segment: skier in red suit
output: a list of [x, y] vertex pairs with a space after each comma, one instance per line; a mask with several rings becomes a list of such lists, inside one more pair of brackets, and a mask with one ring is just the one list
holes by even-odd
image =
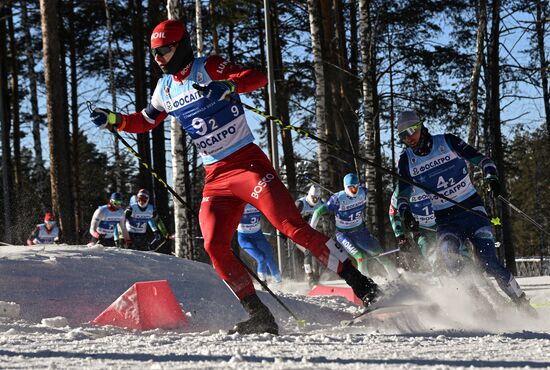
[[[361, 275], [352, 265], [343, 249], [336, 244], [334, 240], [312, 229], [301, 217], [290, 194], [276, 173], [267, 157], [259, 147], [253, 143], [254, 138], [248, 125], [238, 95], [259, 89], [267, 83], [265, 75], [261, 72], [236, 65], [217, 56], [195, 58], [189, 36], [183, 23], [169, 19], [156, 26], [151, 36], [151, 50], [164, 75], [159, 81], [148, 106], [140, 112], [125, 115], [97, 107], [91, 114], [92, 121], [99, 127], [135, 133], [145, 132], [153, 129], [169, 115], [176, 117], [194, 142], [205, 166], [206, 177], [199, 217], [205, 248], [217, 272], [237, 296], [250, 316], [248, 320], [237, 324], [233, 330], [242, 334], [267, 332], [277, 334], [278, 327], [272, 314], [257, 296], [251, 278], [230, 249], [230, 243], [245, 207], [248, 202], [259, 209], [274, 226], [295, 242], [310, 250], [319, 261], [340, 275], [352, 288], [355, 293], [367, 305], [375, 300], [378, 294], [378, 287], [372, 280]], [[194, 83], [203, 86], [200, 91], [194, 88]]]

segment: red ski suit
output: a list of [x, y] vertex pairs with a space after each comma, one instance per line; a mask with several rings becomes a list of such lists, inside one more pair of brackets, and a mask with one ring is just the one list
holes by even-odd
[[[205, 166], [206, 178], [199, 215], [200, 225], [204, 240], [204, 246], [212, 261], [214, 267], [220, 276], [241, 300], [256, 291], [247, 272], [231, 251], [230, 243], [243, 213], [245, 203], [250, 203], [263, 213], [272, 225], [298, 244], [310, 250], [319, 261], [339, 273], [341, 267], [342, 256], [329, 238], [313, 229], [303, 220], [290, 194], [276, 173], [267, 157], [259, 147], [253, 143], [248, 143], [225, 157]], [[231, 80], [237, 85], [237, 93], [241, 93], [253, 91], [265, 85], [267, 81], [264, 75], [260, 72], [235, 65], [216, 56], [209, 56], [204, 63], [204, 69], [212, 80]], [[154, 102], [141, 112], [123, 116], [119, 130], [138, 133], [150, 130], [157, 126], [168, 114]], [[193, 69], [188, 67], [180, 74], [173, 76], [175, 82], [184, 83]], [[193, 121], [204, 118], [199, 115], [188, 117], [184, 120]], [[188, 131], [193, 129], [180, 119], [182, 126]], [[170, 91], [170, 87], [160, 85], [162, 89]]]

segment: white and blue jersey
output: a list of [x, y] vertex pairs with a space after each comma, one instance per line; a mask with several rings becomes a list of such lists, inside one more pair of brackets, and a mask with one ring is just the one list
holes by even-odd
[[[482, 155], [476, 150], [459, 138], [451, 134], [432, 135], [432, 144], [430, 152], [425, 156], [416, 155], [411, 148], [407, 148], [401, 155], [399, 162], [399, 174], [423, 185], [434, 193], [429, 195], [437, 221], [453, 217], [463, 210], [448, 201], [436, 195], [441, 194], [456, 202], [461, 203], [470, 208], [482, 207], [483, 204], [469, 176], [466, 160], [482, 169], [484, 176], [492, 175], [497, 176], [496, 166], [489, 158]], [[398, 208], [400, 213], [410, 207], [408, 203], [413, 191], [413, 186], [404, 181], [400, 180], [399, 187]]]
[[113, 238], [114, 235], [118, 235], [117, 224], [122, 226], [121, 221], [124, 216], [124, 210], [121, 208], [114, 211], [110, 210], [108, 205], [104, 205], [99, 207], [94, 213], [91, 224], [90, 229], [90, 234], [94, 235], [94, 231], [95, 232], [99, 233], [102, 237], [107, 238]]
[[[203, 160], [204, 165], [212, 164], [226, 157], [254, 141], [253, 135], [246, 121], [243, 108], [240, 104], [228, 101], [214, 101], [201, 96], [192, 85], [196, 83], [204, 85], [212, 80], [205, 68], [206, 57], [194, 59], [189, 76], [181, 83], [175, 81], [172, 75], [166, 75], [159, 80], [151, 101], [152, 106], [159, 111], [165, 111], [178, 119], [184, 129], [190, 136]], [[232, 99], [240, 101], [238, 94], [231, 94]]]
[[[413, 216], [418, 221], [420, 228], [431, 229], [436, 225], [435, 215], [432, 208], [431, 197], [423, 190], [417, 187], [414, 187], [411, 195], [408, 201], [408, 205]], [[398, 204], [398, 189], [394, 189], [396, 190], [392, 193], [389, 211], [390, 219], [395, 235], [400, 238], [403, 234], [401, 219], [397, 210]]]
[[237, 229], [238, 232], [248, 234], [256, 233], [261, 231], [261, 212], [250, 204], [246, 204], [243, 214]]
[[432, 206], [431, 197], [423, 190], [415, 186], [409, 199], [409, 203], [411, 211], [415, 219], [419, 222], [419, 226], [427, 228], [430, 228], [436, 225], [435, 218]]
[[127, 208], [125, 212], [125, 220], [124, 224], [127, 231], [131, 233], [140, 234], [145, 234], [147, 230], [148, 223], [153, 231], [156, 231], [156, 224], [154, 220], [155, 214], [156, 214], [153, 205], [149, 204], [143, 209], [136, 203], [134, 203]]
[[319, 199], [315, 205], [311, 206], [307, 200], [307, 196], [305, 196], [300, 198], [295, 202], [300, 202], [302, 205], [300, 212], [302, 216], [306, 221], [309, 220], [315, 211], [316, 210], [324, 204], [320, 199]]
[[30, 240], [32, 240], [33, 244], [53, 244], [60, 235], [60, 230], [56, 222], [56, 224], [49, 231], [44, 224], [40, 224], [36, 225], [36, 229], [34, 230]]
[[326, 208], [331, 212], [335, 214], [336, 228], [339, 230], [348, 231], [359, 227], [364, 226], [363, 213], [366, 207], [368, 196], [366, 187], [360, 186], [355, 197], [348, 196], [343, 190], [332, 195], [325, 205]]
[[[424, 156], [417, 156], [410, 147], [406, 149], [409, 167], [409, 174], [410, 178], [443, 195], [457, 202], [461, 202], [477, 193], [470, 178], [465, 160], [452, 150], [445, 139], [444, 135], [434, 135], [432, 149], [428, 155]], [[442, 210], [449, 207], [453, 206], [453, 203], [432, 194], [430, 197], [434, 211]]]

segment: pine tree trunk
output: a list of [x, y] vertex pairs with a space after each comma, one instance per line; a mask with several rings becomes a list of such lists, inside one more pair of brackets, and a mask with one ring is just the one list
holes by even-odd
[[[19, 69], [17, 57], [18, 53], [16, 45], [15, 35], [13, 21], [13, 17], [7, 17], [10, 49], [11, 69], [10, 99], [12, 116], [12, 146], [13, 148], [12, 171], [9, 176], [13, 176], [13, 184], [16, 189], [20, 188], [22, 172], [21, 163], [21, 140], [19, 102], [19, 84], [18, 73]], [[12, 215], [12, 224], [17, 225], [22, 216], [18, 205], [19, 199], [18, 192], [13, 190], [11, 200], [13, 212]], [[12, 236], [15, 240], [22, 239], [21, 230], [15, 229]], [[11, 8], [10, 13], [16, 13]]]
[[[337, 125], [339, 108], [339, 104], [334, 97], [338, 97], [338, 89], [334, 82], [337, 80], [335, 69], [336, 61], [332, 43], [334, 35], [334, 28], [332, 2], [331, 0], [320, 0], [320, 27], [322, 35], [320, 40], [322, 44], [321, 48], [323, 65], [325, 78], [325, 96], [332, 98], [325, 100], [326, 126], [327, 137], [337, 144], [341, 143], [342, 138], [338, 136], [339, 132]], [[342, 172], [345, 172], [344, 163], [337, 159], [341, 153], [339, 153], [331, 147], [328, 147], [328, 166], [327, 181], [329, 189], [337, 189], [341, 188], [341, 184]]]
[[[340, 146], [351, 150], [354, 154], [358, 154], [359, 142], [359, 124], [356, 112], [359, 106], [359, 98], [360, 86], [355, 78], [351, 77], [348, 58], [348, 52], [346, 42], [346, 30], [344, 24], [346, 21], [342, 0], [333, 0], [334, 19], [335, 25], [334, 41], [337, 66], [335, 73], [337, 77], [338, 105], [337, 115], [338, 119], [338, 127], [341, 132], [339, 135], [341, 138]], [[347, 163], [345, 166], [346, 172], [354, 172], [359, 173], [359, 164], [355, 157], [350, 155], [345, 155], [344, 159]]]
[[[365, 133], [365, 154], [367, 159], [377, 164], [381, 165], [381, 148], [379, 114], [379, 101], [377, 92], [376, 71], [376, 60], [374, 40], [374, 26], [371, 22], [370, 15], [370, 1], [364, 0], [359, 0], [360, 22], [360, 45], [362, 61], [363, 88], [363, 109]], [[375, 167], [367, 164], [366, 178], [369, 191], [368, 210], [368, 222], [372, 228], [373, 234], [377, 236], [382, 246], [385, 241], [385, 224], [382, 179], [382, 175], [380, 171], [376, 171]]]
[[43, 214], [46, 210], [46, 197], [48, 185], [46, 182], [47, 175], [42, 154], [42, 145], [40, 131], [40, 126], [41, 120], [38, 107], [37, 86], [37, 75], [35, 71], [35, 62], [27, 10], [26, 0], [21, 0], [21, 25], [23, 30], [27, 65], [28, 75], [27, 77], [29, 85], [29, 99], [31, 104], [32, 126], [33, 147], [35, 162], [35, 169], [37, 176], [37, 183], [38, 207]]
[[[117, 111], [117, 102], [114, 71], [114, 60], [112, 47], [113, 39], [112, 24], [108, 0], [104, 0], [104, 4], [106, 15], [106, 24], [108, 35], [107, 53], [109, 70], [109, 89], [112, 101], [111, 108], [112, 111]], [[114, 145], [115, 178], [115, 189], [121, 192], [124, 186], [120, 175], [122, 171], [120, 167], [122, 162], [120, 155], [119, 140], [115, 136]]]
[[[174, 189], [182, 196], [187, 204], [191, 203], [188, 197], [189, 191], [185, 184], [189, 184], [189, 171], [187, 158], [188, 154], [186, 142], [185, 134], [179, 122], [176, 118], [172, 118], [170, 122], [171, 132], [173, 184]], [[189, 216], [189, 209], [175, 199], [174, 204], [175, 236], [174, 240], [175, 244], [175, 252], [177, 256], [192, 259], [196, 259], [196, 251], [192, 242], [191, 225], [193, 218]], [[167, 0], [168, 19], [183, 19], [183, 13], [177, 0]]]
[[[307, 0], [308, 7], [309, 19], [311, 38], [315, 79], [315, 96], [316, 118], [316, 130], [317, 136], [323, 140], [327, 140], [326, 113], [325, 77], [321, 51], [322, 45], [322, 36], [320, 28], [320, 13], [318, 0]], [[317, 148], [319, 175], [319, 180], [322, 185], [326, 187], [330, 186], [328, 179], [329, 175], [328, 166], [329, 162], [328, 157], [328, 149], [326, 145], [322, 143], [318, 143]]]
[[[548, 0], [538, 0], [536, 3], [536, 33], [540, 67], [541, 78], [545, 116], [546, 128], [548, 137], [550, 137], [550, 93], [548, 81], [549, 68], [549, 64], [546, 58], [545, 39], [546, 33], [545, 35], [546, 30], [545, 26], [549, 16], [547, 11], [548, 7]], [[547, 141], [548, 151], [550, 155], [550, 141]]]
[[65, 237], [68, 242], [76, 241], [74, 217], [74, 203], [72, 197], [72, 189], [70, 185], [71, 170], [69, 147], [66, 139], [68, 135], [68, 125], [59, 124], [68, 121], [64, 111], [63, 98], [63, 88], [58, 82], [64, 80], [60, 66], [61, 55], [60, 50], [59, 24], [57, 10], [57, 0], [40, 0], [40, 5], [43, 45], [44, 72], [47, 96], [46, 97], [48, 122], [48, 132], [50, 155], [50, 175], [53, 209], [59, 216], [59, 221]]
[[[391, 158], [391, 168], [392, 172], [396, 173], [396, 157], [395, 144], [396, 140], [395, 129], [395, 117], [394, 86], [393, 53], [393, 45], [392, 30], [391, 26], [388, 26], [388, 63], [389, 67], [388, 70], [389, 80], [390, 102], [389, 112], [390, 114], [390, 136]], [[392, 178], [392, 189], [395, 189], [397, 180], [394, 175]]]
[[202, 13], [202, 1], [200, 0], [195, 0], [195, 4], [196, 34], [196, 40], [197, 46], [196, 53], [197, 57], [199, 57], [203, 56], [203, 36]]
[[[12, 200], [13, 179], [12, 178], [10, 134], [11, 128], [10, 119], [10, 104], [8, 96], [8, 82], [7, 84], [8, 74], [5, 66], [9, 65], [7, 56], [5, 39], [7, 39], [6, 20], [2, 17], [0, 20], [0, 117], [1, 121], [2, 167], [3, 206], [3, 239], [8, 243], [13, 243], [13, 238], [12, 229], [13, 225], [12, 212], [13, 209]], [[9, 14], [5, 9], [6, 4], [0, 4], [0, 14]]]
[[[507, 179], [502, 141], [500, 114], [500, 65], [499, 61], [500, 23], [500, 0], [493, 0], [492, 13], [491, 35], [490, 39], [488, 61], [488, 78], [490, 82], [489, 97], [489, 120], [491, 131], [492, 153], [492, 157], [496, 164], [502, 189], [501, 194], [504, 198], [508, 198]], [[511, 237], [509, 208], [503, 205], [499, 202], [497, 209], [503, 225], [501, 231], [505, 254], [506, 267], [515, 275], [517, 271], [515, 263], [515, 252]]]
[[475, 147], [476, 145], [476, 140], [478, 133], [478, 97], [480, 73], [483, 60], [484, 41], [487, 24], [487, 0], [480, 0], [478, 14], [478, 25], [476, 41], [476, 57], [470, 82], [469, 105], [469, 123], [470, 129], [468, 137], [468, 143]]
[[[290, 122], [289, 103], [289, 87], [284, 75], [284, 68], [282, 50], [280, 40], [281, 36], [279, 30], [278, 7], [276, 3], [272, 6], [274, 13], [271, 18], [272, 22], [272, 31], [274, 53], [273, 58], [275, 79], [277, 83], [276, 95], [278, 112], [284, 122]], [[286, 185], [291, 194], [295, 197], [297, 196], [296, 181], [296, 174], [295, 159], [292, 138], [292, 131], [287, 129], [280, 130], [282, 142], [283, 154], [283, 158], [286, 175]]]
[[218, 55], [220, 54], [219, 43], [219, 38], [217, 30], [217, 24], [215, 14], [215, 4], [216, 0], [210, 0], [209, 3], [209, 9], [212, 38], [213, 55]]
[[[8, 25], [10, 45], [11, 63], [11, 96], [12, 114], [13, 120], [12, 124], [13, 150], [13, 164], [14, 184], [17, 188], [21, 186], [21, 140], [19, 102], [19, 78], [18, 80], [19, 69], [17, 57], [18, 54], [14, 32], [13, 17], [7, 17]], [[13, 203], [16, 210], [17, 208], [17, 195], [15, 192], [14, 194]], [[13, 221], [17, 224], [17, 219]], [[15, 13], [12, 9], [11, 13]]]
[[[153, 147], [152, 154], [153, 166], [160, 179], [167, 179], [166, 163], [165, 125], [163, 121], [152, 130], [152, 145]], [[173, 217], [170, 217], [170, 212], [168, 190], [158, 181], [154, 181], [153, 184], [155, 198], [155, 205], [159, 216], [164, 222], [166, 226], [169, 230], [173, 230], [174, 226]], [[166, 16], [161, 13], [161, 0], [151, 0], [148, 4], [148, 30], [147, 34], [150, 35], [155, 26]], [[149, 53], [149, 88], [150, 96], [152, 96], [159, 78], [161, 78], [161, 72], [152, 55]]]
[[78, 116], [79, 118], [78, 105], [78, 87], [77, 64], [76, 60], [77, 56], [77, 51], [75, 45], [74, 11], [73, 10], [75, 1], [71, 0], [68, 5], [69, 17], [69, 30], [68, 34], [70, 66], [71, 105], [71, 125], [72, 129], [71, 144], [71, 151], [73, 179], [73, 190], [75, 206], [74, 212], [75, 216], [75, 224], [77, 232], [78, 242], [80, 242], [81, 231], [83, 226], [82, 216], [80, 188], [79, 142], [80, 134]]
[[[132, 39], [133, 65], [134, 77], [133, 75], [135, 98], [135, 106], [137, 112], [147, 107], [146, 79], [144, 47], [143, 38], [144, 32], [143, 23], [143, 10], [141, 0], [132, 0], [128, 2], [132, 21]], [[137, 134], [137, 146], [140, 157], [147, 163], [151, 163], [151, 149], [149, 132]], [[138, 164], [139, 168], [139, 188], [145, 188], [149, 190], [153, 188], [151, 172], [146, 168]]]

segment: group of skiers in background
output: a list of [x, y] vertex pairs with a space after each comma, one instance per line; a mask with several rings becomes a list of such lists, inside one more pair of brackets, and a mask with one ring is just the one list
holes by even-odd
[[[365, 227], [363, 216], [368, 190], [353, 173], [344, 177], [344, 190], [333, 195], [324, 205], [318, 206], [319, 194], [315, 189], [309, 192], [299, 210], [268, 158], [255, 143], [238, 94], [255, 91], [266, 85], [268, 79], [262, 72], [236, 65], [216, 55], [195, 58], [189, 35], [181, 21], [168, 20], [156, 25], [151, 34], [151, 53], [164, 75], [158, 82], [149, 104], [142, 111], [129, 114], [113, 112], [106, 108], [95, 108], [89, 116], [97, 128], [137, 133], [153, 130], [169, 115], [175, 117], [192, 139], [205, 167], [205, 182], [199, 216], [200, 227], [204, 238], [204, 247], [220, 277], [234, 293], [249, 315], [249, 319], [238, 323], [230, 333], [278, 333], [278, 324], [269, 309], [257, 295], [250, 275], [231, 250], [231, 240], [241, 222], [240, 236], [246, 249], [254, 241], [263, 237], [256, 226], [250, 226], [258, 214], [250, 207], [242, 221], [247, 203], [261, 212], [271, 224], [299, 246], [309, 251], [321, 265], [331, 270], [347, 283], [367, 307], [383, 295], [378, 285], [367, 276], [366, 260], [371, 256], [379, 259], [390, 276], [397, 277], [395, 266], [388, 257], [381, 256], [382, 248]], [[494, 195], [498, 195], [499, 183], [496, 168], [492, 161], [454, 135], [432, 135], [413, 111], [400, 114], [397, 128], [399, 139], [407, 146], [399, 161], [399, 180], [391, 213], [401, 247], [405, 249], [410, 244], [396, 218], [409, 230], [418, 234], [417, 243], [424, 245], [420, 238], [436, 238], [436, 250], [448, 272], [456, 277], [465, 272], [463, 246], [468, 239], [479, 266], [497, 281], [500, 287], [518, 307], [528, 309], [529, 303], [514, 277], [497, 261], [493, 233], [482, 202], [468, 175], [466, 160], [480, 168]], [[411, 184], [416, 184], [426, 189], [434, 215], [435, 225], [425, 226], [431, 217], [419, 218], [417, 201], [425, 200]], [[319, 218], [328, 212], [336, 214], [336, 240], [314, 229]], [[269, 269], [275, 280], [280, 276], [275, 264], [266, 261], [259, 272], [263, 274]], [[435, 235], [422, 234], [436, 229]], [[423, 253], [429, 254], [428, 242]], [[262, 241], [259, 249], [267, 249]], [[302, 216], [311, 216], [309, 223]]]
[[[145, 189], [141, 189], [131, 197], [129, 207], [123, 208], [122, 194], [118, 192], [112, 193], [108, 203], [97, 208], [92, 217], [89, 229], [91, 238], [87, 246], [91, 247], [97, 244], [146, 251], [158, 249], [171, 237], [150, 201], [150, 193]], [[38, 224], [27, 240], [27, 245], [60, 243], [61, 231], [54, 218], [53, 213], [46, 213], [43, 224]]]
[[[153, 204], [150, 203], [150, 193], [145, 189], [140, 189], [130, 200], [129, 206], [125, 209], [122, 208], [122, 195], [118, 192], [112, 193], [108, 204], [99, 207], [93, 214], [89, 231], [91, 236], [91, 240], [88, 246], [91, 246], [97, 243], [107, 246], [115, 246], [138, 250], [154, 250], [169, 237], [169, 235], [162, 221], [158, 216]], [[151, 238], [148, 232], [148, 226], [153, 236]]]

